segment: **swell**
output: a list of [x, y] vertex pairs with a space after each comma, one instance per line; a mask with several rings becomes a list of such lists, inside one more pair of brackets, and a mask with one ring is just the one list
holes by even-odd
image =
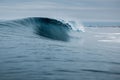
[[[26, 28], [31, 28], [33, 29], [33, 33], [35, 33], [37, 35], [47, 38], [56, 40], [67, 41], [69, 40], [69, 33], [68, 35], [69, 30], [70, 30], [72, 29], [70, 25], [62, 22], [55, 19], [48, 18], [42, 17], [31, 17], [27, 18], [14, 20], [4, 21], [0, 22], [0, 27], [3, 26], [4, 26], [12, 28], [19, 28], [17, 29], [21, 28], [25, 29], [24, 28], [28, 27]], [[19, 29], [21, 30], [23, 29], [21, 29]]]
[[99, 70], [89, 69], [80, 69], [83, 71], [89, 72], [98, 73], [111, 74], [120, 75], [120, 72], [116, 72], [108, 71]]

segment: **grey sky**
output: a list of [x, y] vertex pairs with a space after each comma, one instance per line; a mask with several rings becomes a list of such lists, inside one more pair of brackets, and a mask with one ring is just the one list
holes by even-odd
[[113, 22], [120, 22], [120, 0], [0, 0], [0, 18], [4, 19], [11, 18], [25, 17], [32, 16], [44, 16], [58, 18], [71, 18], [80, 19], [82, 21], [96, 21]]

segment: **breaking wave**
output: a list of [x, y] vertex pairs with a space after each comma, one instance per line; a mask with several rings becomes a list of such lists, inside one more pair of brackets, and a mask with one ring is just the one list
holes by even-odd
[[0, 22], [0, 26], [17, 27], [15, 26], [19, 27], [23, 26], [21, 27], [32, 27], [32, 28], [34, 31], [34, 33], [40, 36], [41, 36], [52, 39], [56, 40], [67, 41], [69, 40], [69, 31], [75, 30], [76, 31], [84, 31], [83, 28], [79, 28], [77, 24], [76, 25], [75, 21], [64, 22], [56, 19], [47, 18], [43, 17], [28, 17], [30, 18], [19, 19], [15, 20], [3, 21]]

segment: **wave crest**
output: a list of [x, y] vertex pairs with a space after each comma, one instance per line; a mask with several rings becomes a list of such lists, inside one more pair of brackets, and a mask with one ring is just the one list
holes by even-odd
[[77, 24], [75, 23], [77, 22], [73, 21], [66, 22], [55, 19], [48, 18], [42, 17], [31, 17], [27, 18], [21, 19], [7, 21], [0, 23], [0, 25], [8, 26], [11, 27], [11, 26], [14, 27], [19, 27], [17, 26], [22, 27], [20, 26], [25, 27], [32, 27], [34, 29], [34, 33], [40, 36], [41, 36], [52, 39], [57, 40], [67, 41], [69, 40], [69, 36], [68, 32], [71, 30], [82, 31], [84, 30]]

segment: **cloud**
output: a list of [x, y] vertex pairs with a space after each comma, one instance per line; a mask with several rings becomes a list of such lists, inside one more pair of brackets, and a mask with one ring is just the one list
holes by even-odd
[[68, 17], [80, 19], [84, 21], [116, 21], [120, 21], [120, 15], [119, 17], [120, 11], [120, 5], [118, 5], [120, 1], [118, 0], [69, 0], [71, 1], [65, 0], [50, 0], [52, 1], [46, 0], [43, 1], [39, 0], [11, 0], [13, 1], [7, 0], [0, 0], [0, 17], [4, 17], [9, 16], [7, 17], [23, 16], [21, 17], [30, 16], [41, 16], [56, 17], [60, 17], [60, 18], [68, 16], [66, 17]]

